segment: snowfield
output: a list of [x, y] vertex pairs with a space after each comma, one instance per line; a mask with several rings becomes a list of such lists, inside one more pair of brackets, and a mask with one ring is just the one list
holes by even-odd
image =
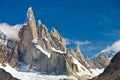
[[50, 75], [44, 74], [44, 75], [37, 72], [20, 72], [11, 67], [7, 64], [6, 68], [5, 66], [4, 68], [0, 63], [0, 68], [1, 68], [10, 73], [12, 76], [22, 80], [58, 80], [62, 79], [60, 80], [65, 79], [71, 79], [76, 80], [78, 79], [72, 76], [58, 75]]
[[[7, 63], [6, 67], [3, 67], [0, 63], [0, 68], [4, 69], [5, 71], [10, 73], [13, 77], [23, 80], [60, 80], [61, 78], [61, 80], [65, 79], [69, 79], [72, 80], [70, 79], [75, 80], [79, 80], [77, 78], [73, 76], [59, 75], [50, 75], [44, 74], [37, 72], [22, 72], [18, 71], [14, 68], [10, 67]], [[91, 70], [93, 74], [94, 75], [89, 76], [89, 78], [92, 78], [98, 75], [103, 72], [104, 69], [99, 70], [101, 69], [98, 69], [94, 70], [96, 69], [91, 69]], [[88, 76], [86, 75], [84, 76], [81, 76], [82, 80], [85, 76]], [[78, 64], [77, 61], [76, 62], [75, 60], [76, 64]]]
[[77, 73], [81, 76], [87, 75], [91, 75], [90, 71], [83, 66], [77, 59], [73, 58], [73, 62], [78, 66], [79, 73]]

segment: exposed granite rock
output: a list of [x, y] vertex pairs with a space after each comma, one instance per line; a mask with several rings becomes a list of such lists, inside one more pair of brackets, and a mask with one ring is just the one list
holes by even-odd
[[7, 56], [8, 52], [6, 51], [8, 51], [7, 47], [3, 44], [1, 44], [0, 51], [1, 52], [0, 55], [0, 64], [1, 62], [2, 66], [6, 66], [7, 60]]
[[18, 53], [19, 55], [18, 51], [19, 47], [17, 46], [19, 45], [18, 41], [8, 40], [7, 41], [7, 37], [4, 36], [6, 35], [1, 32], [0, 33], [0, 63], [4, 66], [6, 66], [7, 62], [9, 64], [13, 67], [15, 67], [17, 65], [18, 61], [19, 57], [18, 59]]
[[76, 53], [80, 60], [83, 61], [85, 60], [85, 58], [81, 52], [79, 45], [77, 45], [76, 49]]
[[104, 68], [109, 65], [110, 61], [110, 60], [107, 54], [103, 54], [105, 55], [101, 55], [94, 58], [93, 57], [93, 61], [92, 59], [93, 63], [96, 67], [97, 68], [101, 69]]
[[58, 49], [62, 51], [66, 52], [66, 44], [63, 38], [62, 38], [58, 32], [55, 28], [52, 28], [50, 35], [52, 39], [57, 46], [57, 50]]
[[[16, 42], [14, 45], [12, 56], [9, 62], [9, 64], [12, 68], [13, 67], [17, 66], [19, 58], [18, 54], [19, 44]], [[8, 52], [8, 54], [9, 54], [9, 53]]]
[[74, 63], [72, 54], [67, 53], [66, 60], [67, 73], [67, 75], [72, 75], [76, 73], [77, 72], [79, 72], [78, 69], [77, 65]]
[[[63, 55], [65, 54], [61, 54], [56, 52], [52, 52], [51, 48], [54, 47], [54, 49], [56, 45], [48, 32], [47, 28], [44, 25], [43, 26], [39, 20], [38, 23], [39, 21], [38, 26], [38, 32], [37, 30], [38, 35], [37, 38], [38, 36], [37, 42], [36, 44], [32, 44], [32, 40], [35, 38], [33, 33], [35, 32], [36, 33], [36, 29], [37, 29], [34, 24], [34, 27], [32, 24], [36, 22], [31, 22], [29, 18], [31, 18], [30, 16], [28, 16], [28, 22], [27, 22], [28, 24], [23, 26], [20, 31], [19, 34], [19, 36], [21, 40], [21, 44], [22, 48], [23, 48], [21, 52], [24, 53], [24, 57], [23, 58], [26, 63], [31, 65], [32, 67], [36, 67], [37, 72], [38, 71], [42, 71], [50, 73], [61, 74], [66, 74], [66, 62], [64, 57]], [[37, 49], [36, 45], [40, 46], [43, 50], [48, 52], [51, 55], [49, 59], [47, 56], [48, 55], [44, 55], [46, 54], [38, 48]], [[28, 10], [28, 14], [30, 15], [34, 13], [29, 8]], [[34, 15], [32, 15], [32, 21], [33, 20], [34, 16]], [[35, 27], [35, 31], [34, 30]]]
[[[46, 26], [41, 24], [39, 20], [38, 22], [38, 35], [39, 39], [42, 39], [43, 40], [45, 45], [47, 45], [45, 47], [47, 51], [50, 51], [51, 47], [57, 48], [57, 47], [49, 34], [47, 29]], [[41, 46], [42, 46], [42, 45], [41, 44]]]
[[72, 48], [68, 49], [67, 50], [67, 54], [71, 55], [75, 58], [78, 58], [76, 54]]
[[28, 9], [27, 16], [28, 21], [27, 22], [29, 23], [27, 23], [31, 31], [33, 38], [34, 39], [38, 39], [38, 36], [36, 27], [36, 23], [34, 18], [34, 14], [31, 7]]

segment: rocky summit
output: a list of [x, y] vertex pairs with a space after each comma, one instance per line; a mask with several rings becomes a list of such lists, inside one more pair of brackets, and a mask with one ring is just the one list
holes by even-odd
[[45, 72], [49, 74], [69, 75], [76, 76], [74, 77], [81, 78], [81, 76], [87, 76], [87, 78], [90, 78], [97, 75], [93, 73], [95, 72], [93, 71], [104, 69], [110, 62], [108, 55], [97, 56], [93, 58], [90, 59], [84, 56], [81, 51], [79, 45], [76, 46], [76, 50], [75, 52], [72, 48], [68, 49], [67, 49], [65, 40], [62, 37], [58, 31], [54, 28], [52, 28], [50, 32], [48, 31], [47, 27], [43, 24], [42, 24], [41, 20], [38, 20], [37, 25], [36, 23], [34, 14], [32, 8], [30, 7], [27, 12], [27, 19], [26, 24], [24, 24], [18, 32], [19, 40], [16, 40], [7, 38], [6, 34], [3, 33], [5, 32], [0, 31], [0, 62], [3, 66], [7, 66], [5, 65], [8, 64], [12, 67], [17, 67], [18, 69], [21, 65], [20, 62], [22, 62], [28, 65], [30, 65], [30, 67], [39, 72]]

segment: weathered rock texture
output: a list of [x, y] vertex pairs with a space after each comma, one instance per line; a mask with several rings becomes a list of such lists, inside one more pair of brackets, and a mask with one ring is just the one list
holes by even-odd
[[[96, 57], [95, 56], [92, 60], [91, 58], [91, 63], [92, 63], [91, 67], [95, 68], [95, 67], [100, 69], [104, 68], [108, 66], [110, 62], [110, 60], [107, 54], [103, 54], [105, 55], [100, 55]], [[93, 66], [93, 64], [94, 64], [94, 65]]]
[[18, 53], [19, 47], [19, 43], [17, 41], [9, 40], [6, 41], [5, 36], [6, 35], [4, 34], [0, 34], [0, 36], [3, 36], [4, 36], [3, 38], [1, 37], [0, 38], [1, 39], [0, 44], [0, 63], [4, 66], [6, 66], [7, 63], [9, 63], [9, 65], [13, 67], [17, 66], [19, 58], [18, 55], [20, 54]]
[[57, 46], [58, 49], [65, 52], [66, 50], [66, 44], [64, 40], [60, 35], [56, 29], [54, 28], [53, 27], [50, 34], [52, 39]]
[[36, 26], [36, 22], [35, 21], [33, 12], [31, 6], [28, 10], [27, 15], [28, 23], [29, 27], [32, 32], [31, 32], [34, 39], [37, 39], [38, 37]]

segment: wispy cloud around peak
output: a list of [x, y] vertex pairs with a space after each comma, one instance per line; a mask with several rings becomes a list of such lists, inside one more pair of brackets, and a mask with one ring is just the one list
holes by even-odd
[[79, 45], [84, 45], [92, 43], [91, 42], [87, 40], [86, 41], [74, 40], [66, 38], [64, 38], [65, 41], [67, 45], [72, 45], [70, 44]]
[[74, 40], [76, 41], [72, 40], [73, 43], [77, 45], [83, 45], [90, 44], [90, 41], [84, 41]]
[[4, 23], [0, 23], [0, 31], [1, 31], [6, 35], [8, 39], [12, 39], [19, 40], [18, 33], [20, 29], [22, 26], [22, 24], [17, 24], [13, 26], [8, 25], [10, 24]]

